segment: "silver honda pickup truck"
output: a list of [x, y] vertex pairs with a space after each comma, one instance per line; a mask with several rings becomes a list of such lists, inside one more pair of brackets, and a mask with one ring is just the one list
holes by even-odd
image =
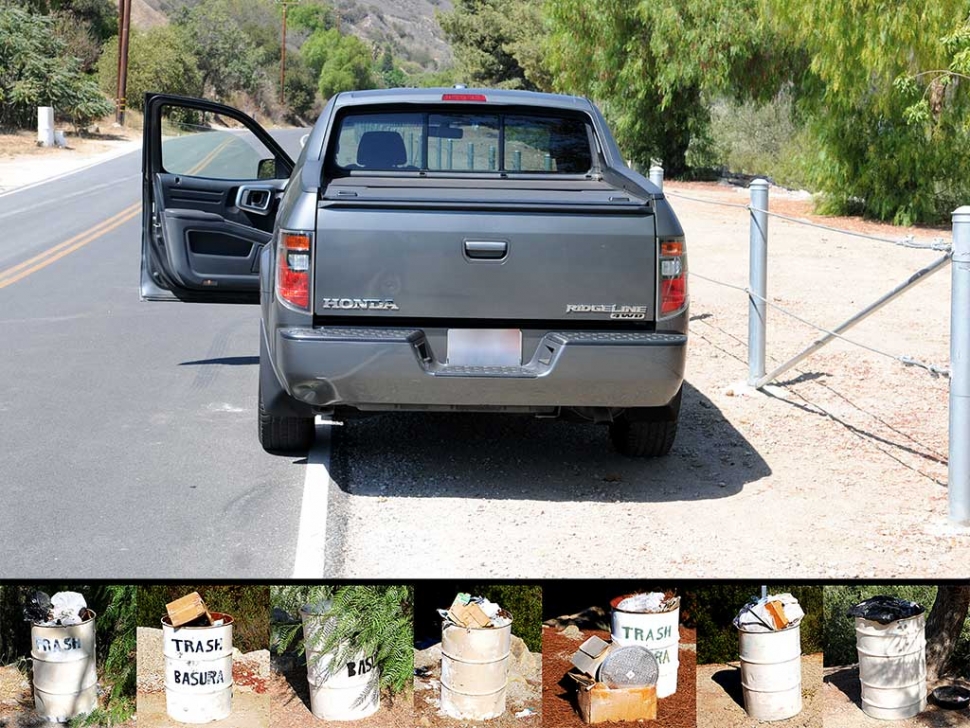
[[303, 452], [313, 443], [315, 414], [341, 419], [392, 411], [525, 413], [608, 425], [614, 448], [628, 456], [661, 456], [670, 450], [676, 433], [684, 375], [688, 322], [687, 263], [683, 230], [661, 190], [626, 165], [600, 111], [585, 98], [506, 90], [447, 88], [344, 92], [330, 99], [294, 162], [269, 133], [241, 111], [203, 100], [156, 94], [146, 96], [143, 159], [143, 231], [140, 293], [142, 300], [260, 304], [258, 431], [263, 448], [272, 452]]

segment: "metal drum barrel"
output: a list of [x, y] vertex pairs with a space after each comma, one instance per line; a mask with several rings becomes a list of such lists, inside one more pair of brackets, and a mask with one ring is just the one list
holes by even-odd
[[31, 628], [31, 649], [35, 710], [39, 717], [50, 722], [66, 722], [75, 717], [88, 714], [97, 706], [95, 613], [91, 611], [89, 619], [77, 625], [65, 626], [45, 626], [34, 624]]
[[675, 608], [666, 612], [655, 613], [628, 611], [617, 607], [627, 596], [612, 599], [611, 634], [614, 643], [621, 646], [636, 645], [644, 646], [652, 651], [657, 661], [659, 669], [659, 677], [657, 685], [657, 697], [662, 698], [674, 694], [677, 689], [677, 678], [679, 663], [679, 598]]
[[230, 615], [212, 612], [213, 621], [224, 620], [220, 626], [191, 626], [173, 627], [168, 616], [162, 619], [167, 714], [174, 720], [184, 723], [205, 723], [226, 718], [231, 714], [233, 681], [232, 668], [232, 631], [233, 619]]
[[475, 628], [461, 627], [447, 621], [442, 626], [441, 709], [450, 716], [467, 720], [485, 720], [498, 717], [505, 712], [512, 625], [511, 621], [503, 627]]
[[742, 690], [745, 710], [751, 718], [763, 721], [778, 721], [797, 715], [802, 709], [800, 624], [782, 630], [766, 632], [755, 632], [739, 630], [739, 644]]
[[863, 711], [873, 718], [889, 720], [905, 719], [917, 715], [925, 709], [927, 704], [925, 638], [925, 613], [884, 624], [856, 617], [856, 632]]
[[315, 641], [322, 640], [327, 628], [327, 621], [318, 614], [329, 610], [329, 603], [323, 603], [317, 611], [304, 606], [300, 611], [305, 641], [311, 710], [314, 716], [323, 720], [336, 721], [346, 721], [363, 719], [377, 712], [380, 706], [379, 671], [374, 656], [359, 652], [350, 659], [338, 665], [333, 662], [336, 655], [332, 653], [321, 653], [319, 644], [314, 648]]

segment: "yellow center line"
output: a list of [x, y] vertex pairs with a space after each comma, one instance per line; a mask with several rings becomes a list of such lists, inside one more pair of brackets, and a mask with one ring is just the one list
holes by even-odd
[[[12, 284], [68, 255], [132, 219], [141, 211], [142, 202], [136, 202], [115, 215], [68, 239], [47, 249], [31, 258], [9, 268], [0, 271], [0, 289]], [[196, 175], [210, 164], [222, 150], [232, 142], [233, 138], [229, 137], [214, 148], [197, 164], [184, 174]]]

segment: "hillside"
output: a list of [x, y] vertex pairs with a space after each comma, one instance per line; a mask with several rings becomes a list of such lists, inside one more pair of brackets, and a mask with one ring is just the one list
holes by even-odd
[[[452, 59], [451, 50], [435, 17], [435, 10], [448, 11], [453, 6], [449, 0], [334, 0], [333, 4], [340, 18], [341, 28], [379, 47], [390, 45], [393, 54], [408, 72], [433, 71], [450, 66]], [[181, 7], [196, 5], [200, 0], [132, 0], [132, 19], [135, 27], [148, 28], [167, 22], [167, 17]]]

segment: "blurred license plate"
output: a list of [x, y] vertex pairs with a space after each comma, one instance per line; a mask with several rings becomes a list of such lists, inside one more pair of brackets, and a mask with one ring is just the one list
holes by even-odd
[[522, 338], [520, 329], [449, 329], [447, 335], [447, 364], [459, 366], [519, 366], [522, 362]]

